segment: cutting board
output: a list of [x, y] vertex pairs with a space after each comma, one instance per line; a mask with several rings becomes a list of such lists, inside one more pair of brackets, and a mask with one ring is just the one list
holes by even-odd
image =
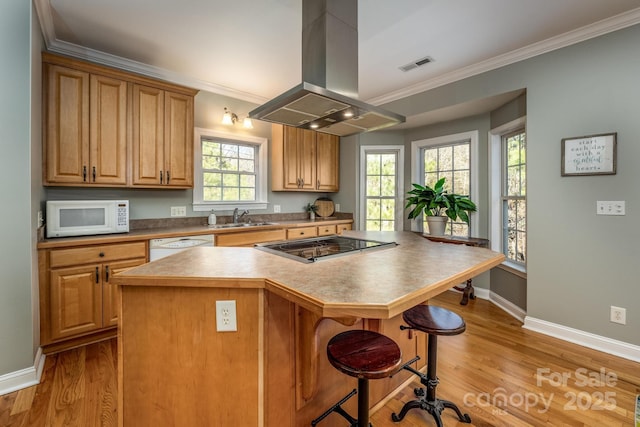
[[331, 199], [325, 198], [318, 198], [314, 203], [317, 207], [317, 212], [316, 214], [320, 217], [324, 218], [329, 217], [335, 212], [335, 208], [334, 203]]

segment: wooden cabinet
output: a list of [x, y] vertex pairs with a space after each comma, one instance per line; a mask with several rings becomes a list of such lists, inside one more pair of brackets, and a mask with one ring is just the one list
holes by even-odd
[[134, 242], [117, 244], [81, 246], [69, 248], [43, 250], [39, 251], [41, 320], [41, 344], [45, 347], [51, 345], [57, 350], [64, 348], [67, 340], [73, 345], [76, 338], [91, 339], [92, 334], [100, 333], [110, 329], [117, 325], [119, 308], [117, 290], [117, 286], [111, 284], [111, 278], [117, 273], [146, 262], [146, 242]]
[[44, 184], [60, 186], [95, 186], [110, 187], [193, 188], [193, 122], [195, 90], [91, 63], [43, 53], [43, 98]]
[[317, 172], [316, 188], [318, 191], [331, 192], [339, 192], [339, 137], [333, 135], [321, 133], [316, 133], [316, 139], [317, 161], [316, 160]]
[[193, 187], [193, 97], [141, 85], [133, 85], [133, 186], [187, 188]]
[[280, 125], [272, 125], [272, 191], [338, 192], [339, 188], [339, 137], [303, 129]]
[[343, 231], [352, 230], [352, 224], [350, 223], [348, 224], [339, 224], [336, 226], [336, 230], [337, 234], [342, 234]]
[[317, 229], [317, 235], [320, 236], [333, 235], [337, 233], [337, 229], [336, 225], [325, 225], [323, 226], [318, 226]]
[[123, 186], [127, 184], [127, 83], [121, 80], [72, 69], [67, 67], [44, 63], [44, 100], [45, 169], [44, 184], [69, 185], [96, 185]]
[[252, 246], [256, 243], [260, 243], [272, 241], [286, 240], [286, 231], [283, 229], [277, 229], [275, 230], [247, 231], [242, 231], [235, 233], [231, 233], [219, 234], [215, 236], [215, 246]]
[[316, 226], [311, 226], [307, 227], [303, 227], [291, 228], [287, 230], [287, 239], [289, 240], [316, 237], [318, 236], [318, 230]]

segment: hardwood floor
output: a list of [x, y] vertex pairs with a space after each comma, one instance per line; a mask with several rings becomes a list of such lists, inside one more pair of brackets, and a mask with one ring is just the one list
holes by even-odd
[[[459, 423], [453, 412], [447, 409], [443, 413], [444, 426], [633, 426], [635, 396], [640, 393], [640, 364], [592, 350], [523, 329], [520, 323], [487, 301], [475, 300], [465, 307], [459, 305], [459, 294], [448, 292], [433, 300], [433, 304], [442, 306], [461, 314], [467, 322], [467, 331], [462, 335], [439, 338], [438, 373], [440, 381], [437, 391], [439, 397], [451, 400], [472, 417], [472, 424]], [[117, 425], [116, 406], [116, 339], [46, 357], [41, 384], [0, 397], [0, 426], [75, 426], [82, 427]], [[413, 388], [420, 385], [415, 381], [372, 416], [372, 424], [377, 427], [404, 426], [436, 426], [432, 417], [424, 411], [413, 409], [400, 424], [391, 422], [391, 413], [400, 411], [404, 402], [414, 399]], [[328, 425], [325, 419], [325, 427], [340, 427]]]

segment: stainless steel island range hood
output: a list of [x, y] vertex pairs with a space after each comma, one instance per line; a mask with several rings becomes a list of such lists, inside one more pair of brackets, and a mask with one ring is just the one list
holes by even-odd
[[356, 99], [358, 92], [358, 45], [357, 22], [357, 0], [303, 0], [302, 35], [302, 83], [250, 112], [249, 118], [298, 127], [341, 136], [345, 136], [385, 128], [405, 121], [405, 117], [365, 103]]

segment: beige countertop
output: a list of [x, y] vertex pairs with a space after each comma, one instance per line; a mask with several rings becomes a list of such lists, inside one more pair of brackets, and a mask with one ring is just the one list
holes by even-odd
[[269, 221], [272, 225], [265, 225], [249, 227], [227, 228], [215, 228], [215, 226], [202, 225], [175, 227], [154, 228], [134, 230], [127, 233], [73, 237], [54, 238], [41, 240], [38, 244], [38, 249], [48, 249], [52, 248], [94, 244], [101, 244], [118, 243], [153, 239], [158, 238], [176, 237], [200, 235], [221, 234], [226, 234], [264, 230], [268, 230], [297, 227], [317, 226], [348, 223], [352, 223], [353, 219], [317, 219], [313, 221], [308, 220], [285, 220]]
[[330, 258], [307, 264], [251, 248], [229, 247], [196, 247], [115, 275], [112, 282], [127, 286], [230, 287], [264, 288], [304, 307], [324, 317], [359, 317], [384, 319], [393, 317], [414, 306], [501, 263], [505, 259], [502, 254], [483, 248], [432, 242], [413, 232], [373, 232], [349, 231], [344, 235], [399, 243], [396, 247]]

